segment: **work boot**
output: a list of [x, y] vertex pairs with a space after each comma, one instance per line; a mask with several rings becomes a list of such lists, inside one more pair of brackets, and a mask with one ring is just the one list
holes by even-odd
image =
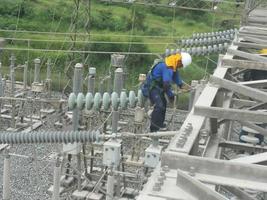
[[160, 127], [159, 131], [167, 131], [167, 127], [166, 123], [163, 123], [162, 127]]

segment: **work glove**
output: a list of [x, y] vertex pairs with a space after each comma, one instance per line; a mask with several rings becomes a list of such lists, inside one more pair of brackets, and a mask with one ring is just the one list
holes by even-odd
[[185, 93], [191, 90], [191, 87], [189, 85], [185, 84], [183, 84], [180, 88], [179, 92], [184, 93]]

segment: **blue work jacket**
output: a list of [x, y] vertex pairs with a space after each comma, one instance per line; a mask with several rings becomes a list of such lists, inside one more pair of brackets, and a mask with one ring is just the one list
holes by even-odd
[[163, 88], [162, 88], [166, 93], [169, 96], [167, 97], [172, 97], [174, 96], [173, 92], [171, 88], [171, 84], [174, 83], [178, 86], [181, 87], [183, 84], [183, 82], [178, 71], [175, 72], [164, 63], [166, 62], [161, 62], [154, 66], [154, 67], [151, 72], [152, 78], [152, 79], [161, 80], [162, 82], [163, 83], [158, 85], [161, 87], [165, 87]]

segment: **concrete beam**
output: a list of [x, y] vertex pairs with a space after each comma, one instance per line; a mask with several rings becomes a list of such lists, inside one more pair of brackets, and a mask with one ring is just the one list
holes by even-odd
[[233, 44], [239, 47], [247, 48], [251, 48], [260, 49], [266, 48], [266, 45], [262, 44], [259, 44], [247, 42], [235, 42], [234, 40]]
[[[194, 112], [194, 108], [193, 108], [190, 113], [189, 113], [182, 126], [177, 134], [172, 140], [169, 146], [168, 145], [168, 149], [172, 151], [185, 153], [188, 154], [190, 153], [193, 146], [203, 125], [205, 121], [206, 117], [204, 116], [195, 115]], [[207, 85], [202, 92], [198, 99], [196, 103], [202, 103], [208, 106], [211, 106], [216, 96], [218, 89], [218, 88]], [[213, 74], [218, 77], [224, 78], [227, 72], [227, 69], [225, 68], [220, 67], [220, 63], [219, 61], [218, 66]], [[188, 136], [188, 134], [184, 134], [186, 127], [189, 124], [193, 125], [192, 126], [192, 130]], [[186, 141], [184, 142], [183, 143], [185, 137]]]
[[258, 88], [266, 87], [267, 85], [267, 79], [262, 80], [250, 81], [239, 82], [238, 84], [239, 84], [251, 87]]
[[239, 50], [231, 49], [233, 48], [228, 48], [227, 53], [232, 55], [235, 56], [241, 57], [247, 59], [259, 62], [259, 61], [262, 62], [267, 62], [267, 58], [264, 57], [256, 54], [253, 54], [245, 52]]
[[267, 147], [265, 146], [255, 145], [246, 143], [242, 143], [230, 141], [221, 141], [219, 144], [220, 147], [233, 149], [236, 150], [244, 150], [248, 152], [265, 152], [267, 151]]
[[267, 123], [267, 114], [266, 112], [256, 111], [252, 111], [235, 109], [231, 109], [215, 107], [200, 106], [196, 105], [194, 109], [194, 113], [197, 115], [200, 115], [212, 118], [226, 119], [242, 121], [257, 122], [262, 122]]
[[246, 60], [234, 59], [230, 59], [225, 56], [222, 61], [222, 66], [228, 68], [235, 68], [250, 69], [267, 70], [267, 64], [266, 62], [252, 61]]
[[253, 101], [242, 99], [233, 98], [232, 101], [232, 102], [234, 106], [239, 108], [240, 107], [249, 107], [253, 106], [258, 105], [258, 102], [254, 101]]
[[262, 39], [260, 39], [253, 37], [246, 36], [242, 38], [243, 40], [251, 42], [258, 44], [266, 45], [264, 47], [265, 49], [267, 45], [267, 41]]
[[237, 188], [227, 186], [223, 186], [224, 190], [225, 189], [234, 195], [238, 197], [238, 199], [245, 200], [257, 200], [257, 199], [249, 195], [249, 194], [242, 190]]
[[261, 153], [257, 154], [244, 157], [242, 157], [230, 160], [230, 161], [242, 163], [253, 164], [266, 164], [267, 160], [267, 152], [263, 152], [265, 153]]
[[218, 185], [225, 185], [237, 187], [250, 189], [260, 191], [267, 192], [267, 167], [259, 165], [248, 164], [233, 162], [228, 162], [230, 161], [216, 159], [193, 156], [189, 156], [181, 153], [165, 152], [162, 157], [162, 166], [168, 165], [172, 169], [179, 169], [187, 172], [194, 175], [196, 179], [200, 180], [201, 182], [213, 184]]
[[267, 93], [253, 88], [236, 83], [235, 83], [231, 81], [219, 78], [214, 76], [210, 76], [210, 83], [218, 85], [221, 87], [235, 92], [252, 98], [263, 102], [267, 102]]
[[194, 196], [196, 199], [211, 200], [226, 200], [228, 199], [211, 189], [204, 184], [180, 170], [177, 170], [177, 186], [178, 186], [189, 194]]
[[254, 105], [247, 109], [250, 110], [256, 110], [263, 109], [267, 109], [267, 103], [259, 103], [255, 105]]

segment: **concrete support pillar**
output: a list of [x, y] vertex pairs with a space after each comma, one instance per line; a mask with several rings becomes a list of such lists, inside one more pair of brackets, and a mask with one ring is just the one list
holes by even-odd
[[191, 84], [192, 90], [190, 91], [189, 106], [188, 108], [189, 112], [190, 112], [193, 106], [194, 106], [196, 93], [196, 88], [198, 84], [198, 81], [196, 80], [192, 80]]
[[112, 113], [112, 133], [117, 133], [118, 126], [119, 116], [119, 111], [115, 111], [115, 109]]
[[[212, 106], [221, 107], [223, 106], [224, 96], [224, 92], [223, 92], [220, 90], [219, 90], [212, 105]], [[218, 119], [216, 118], [211, 118], [209, 119], [210, 127], [210, 133], [213, 134], [217, 134], [218, 132]]]
[[28, 74], [28, 62], [26, 61], [24, 65], [24, 69], [23, 82], [24, 87], [23, 87], [25, 91], [27, 88]]
[[[83, 65], [79, 63], [78, 62], [75, 66], [74, 72], [73, 83], [73, 92], [77, 97], [78, 93], [82, 92], [82, 85], [83, 79], [82, 75]], [[68, 162], [71, 162], [72, 155], [76, 155], [80, 154], [81, 150], [81, 144], [77, 143], [70, 143], [68, 144], [63, 144], [63, 152], [67, 152], [68, 156]], [[73, 131], [77, 131], [79, 127], [79, 111], [77, 107], [73, 109], [72, 126]], [[66, 175], [66, 179], [68, 176], [69, 170], [67, 168]], [[79, 177], [82, 174], [78, 174]]]
[[52, 200], [60, 200], [60, 185], [61, 169], [61, 163], [59, 159], [57, 159], [56, 162], [54, 169], [53, 188]]
[[[113, 90], [115, 92], [119, 94], [120, 94], [123, 88], [123, 72], [122, 68], [117, 68], [115, 71], [114, 81]], [[119, 117], [119, 112], [114, 110], [112, 113], [112, 133], [117, 133]]]
[[[83, 65], [79, 63], [78, 62], [75, 66], [74, 72], [73, 85], [73, 92], [77, 97], [78, 93], [82, 92], [82, 82], [83, 80], [82, 75]], [[74, 131], [78, 130], [79, 115], [79, 111], [78, 108], [75, 108], [73, 111], [73, 129]]]
[[115, 179], [114, 175], [108, 175], [107, 184], [107, 191], [106, 200], [113, 200], [114, 198], [114, 189]]
[[35, 69], [34, 74], [34, 83], [40, 83], [41, 82], [40, 79], [40, 62], [41, 64], [40, 58], [39, 60], [38, 58], [34, 60]]
[[4, 159], [3, 180], [3, 200], [11, 200], [11, 187], [10, 176], [11, 172], [10, 174], [11, 169], [10, 162], [10, 156], [7, 152], [6, 155]]
[[96, 68], [92, 67], [89, 68], [88, 84], [88, 92], [94, 94], [95, 90], [95, 82]]

